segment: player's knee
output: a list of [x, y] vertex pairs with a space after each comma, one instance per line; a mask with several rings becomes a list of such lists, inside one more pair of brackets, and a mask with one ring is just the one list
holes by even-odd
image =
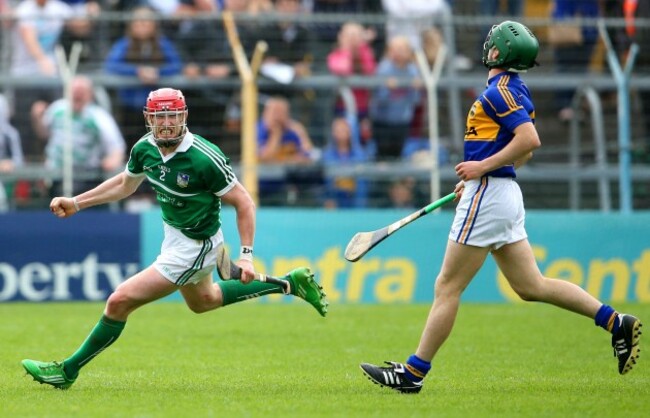
[[115, 316], [120, 317], [124, 315], [133, 310], [132, 303], [132, 299], [124, 292], [122, 292], [118, 287], [109, 297], [106, 304], [106, 312]]
[[435, 289], [435, 297], [437, 298], [456, 297], [460, 297], [464, 289], [458, 285], [456, 281], [451, 278], [440, 275], [436, 278]]
[[199, 299], [192, 301], [187, 301], [187, 305], [190, 310], [194, 313], [199, 314], [211, 311], [219, 307], [218, 302], [215, 298], [209, 295], [205, 295]]
[[201, 303], [193, 303], [189, 304], [189, 302], [187, 305], [190, 310], [194, 313], [199, 314], [207, 312], [210, 310], [205, 304]]
[[539, 290], [535, 287], [519, 287], [517, 288], [513, 287], [513, 289], [518, 296], [524, 301], [531, 302], [540, 301], [540, 295]]

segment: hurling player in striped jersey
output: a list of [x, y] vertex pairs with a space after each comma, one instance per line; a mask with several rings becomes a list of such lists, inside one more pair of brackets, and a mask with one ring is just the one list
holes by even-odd
[[[404, 363], [388, 361], [386, 367], [362, 362], [361, 369], [373, 383], [404, 393], [419, 393], [424, 379], [431, 368], [431, 361], [451, 333], [463, 293], [490, 253], [512, 288], [523, 300], [544, 302], [593, 319], [596, 325], [610, 332], [620, 374], [626, 374], [635, 364], [638, 357], [641, 322], [632, 315], [619, 313], [612, 307], [602, 303], [577, 285], [568, 281], [544, 277], [538, 267], [524, 227], [525, 210], [521, 191], [516, 181], [516, 169], [527, 162], [541, 143], [534, 124], [535, 110], [529, 90], [519, 75], [536, 65], [539, 42], [531, 30], [519, 22], [505, 21], [492, 27], [484, 43], [482, 61], [488, 69], [487, 87], [473, 104], [468, 114], [464, 143], [464, 160], [454, 168], [461, 181], [456, 186], [458, 203], [440, 272], [436, 280], [434, 301], [416, 350]], [[567, 342], [575, 343], [569, 335]]]

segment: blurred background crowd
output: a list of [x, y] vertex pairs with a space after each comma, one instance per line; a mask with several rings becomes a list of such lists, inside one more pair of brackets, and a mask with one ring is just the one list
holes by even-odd
[[[480, 61], [483, 41], [492, 24], [510, 18], [524, 22], [540, 37], [540, 67], [525, 75], [536, 103], [536, 121], [544, 146], [531, 165], [539, 164], [541, 176], [531, 176], [529, 207], [566, 208], [568, 183], [556, 179], [544, 181], [544, 167], [559, 163], [571, 167], [570, 135], [580, 135], [580, 159], [594, 160], [594, 138], [600, 123], [604, 128], [606, 158], [616, 165], [618, 150], [617, 87], [607, 60], [610, 53], [625, 65], [633, 42], [639, 46], [631, 76], [641, 81], [630, 91], [630, 119], [633, 164], [646, 166], [650, 158], [650, 54], [648, 1], [621, 0], [7, 0], [0, 0], [0, 94], [0, 210], [44, 208], [52, 195], [61, 194], [61, 182], [55, 174], [62, 169], [66, 135], [72, 135], [76, 194], [124, 167], [130, 148], [146, 131], [141, 111], [149, 91], [161, 86], [177, 87], [185, 93], [189, 109], [188, 129], [219, 145], [237, 168], [241, 151], [241, 85], [222, 17], [225, 10], [235, 13], [239, 38], [249, 59], [259, 40], [269, 44], [260, 67], [257, 136], [259, 171], [259, 200], [261, 205], [339, 208], [417, 208], [430, 201], [430, 168], [440, 166], [443, 191], [454, 185], [453, 166], [461, 160], [465, 112], [484, 87], [486, 72]], [[63, 96], [60, 45], [67, 59], [79, 54], [69, 98]], [[599, 113], [575, 95], [592, 79], [599, 98]], [[430, 94], [436, 94], [438, 156], [431, 153]], [[145, 187], [126, 208], [135, 210], [156, 203]], [[648, 207], [650, 195], [642, 178], [635, 183], [636, 206]], [[443, 73], [436, 86], [427, 86], [421, 73], [435, 68], [440, 59]], [[583, 207], [597, 208], [596, 192], [584, 198]], [[597, 25], [599, 18], [604, 18], [609, 47]]]

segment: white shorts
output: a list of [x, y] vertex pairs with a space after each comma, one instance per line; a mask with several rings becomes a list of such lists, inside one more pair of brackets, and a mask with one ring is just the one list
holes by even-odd
[[450, 240], [462, 244], [486, 248], [497, 249], [504, 245], [524, 240], [527, 236], [524, 226], [525, 214], [522, 193], [514, 178], [482, 177], [481, 179], [466, 181], [462, 197], [457, 206], [455, 216], [449, 236]]
[[217, 245], [224, 241], [221, 229], [213, 236], [205, 240], [199, 240], [188, 238], [179, 230], [164, 223], [164, 238], [161, 249], [161, 253], [155, 261], [153, 265], [166, 279], [179, 286], [198, 282], [207, 275], [212, 273], [216, 266], [217, 255], [216, 251]]

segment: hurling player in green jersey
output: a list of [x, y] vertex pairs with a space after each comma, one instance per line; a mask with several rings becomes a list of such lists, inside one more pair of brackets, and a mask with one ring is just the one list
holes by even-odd
[[[149, 132], [134, 145], [125, 171], [107, 180], [95, 188], [73, 197], [55, 197], [50, 204], [51, 211], [60, 218], [70, 217], [85, 208], [124, 199], [133, 193], [146, 178], [155, 190], [162, 211], [164, 234], [161, 252], [153, 264], [121, 283], [108, 298], [103, 315], [79, 348], [63, 361], [44, 362], [26, 359], [22, 362], [24, 369], [37, 381], [65, 390], [74, 383], [82, 367], [113, 343], [121, 334], [129, 314], [143, 305], [179, 291], [192, 312], [201, 313], [267, 294], [287, 292], [306, 300], [324, 317], [327, 312], [327, 302], [321, 288], [315, 281], [308, 268], [297, 268], [283, 277], [290, 285], [286, 290], [278, 284], [254, 281], [253, 248], [255, 229], [255, 205], [249, 194], [238, 181], [227, 158], [217, 146], [188, 130], [186, 122], [188, 114], [185, 99], [181, 91], [169, 88], [161, 88], [150, 93], [144, 109], [144, 117]], [[220, 215], [221, 201], [235, 207], [241, 249], [238, 264], [241, 269], [241, 280], [213, 282], [218, 246], [223, 244]]]

